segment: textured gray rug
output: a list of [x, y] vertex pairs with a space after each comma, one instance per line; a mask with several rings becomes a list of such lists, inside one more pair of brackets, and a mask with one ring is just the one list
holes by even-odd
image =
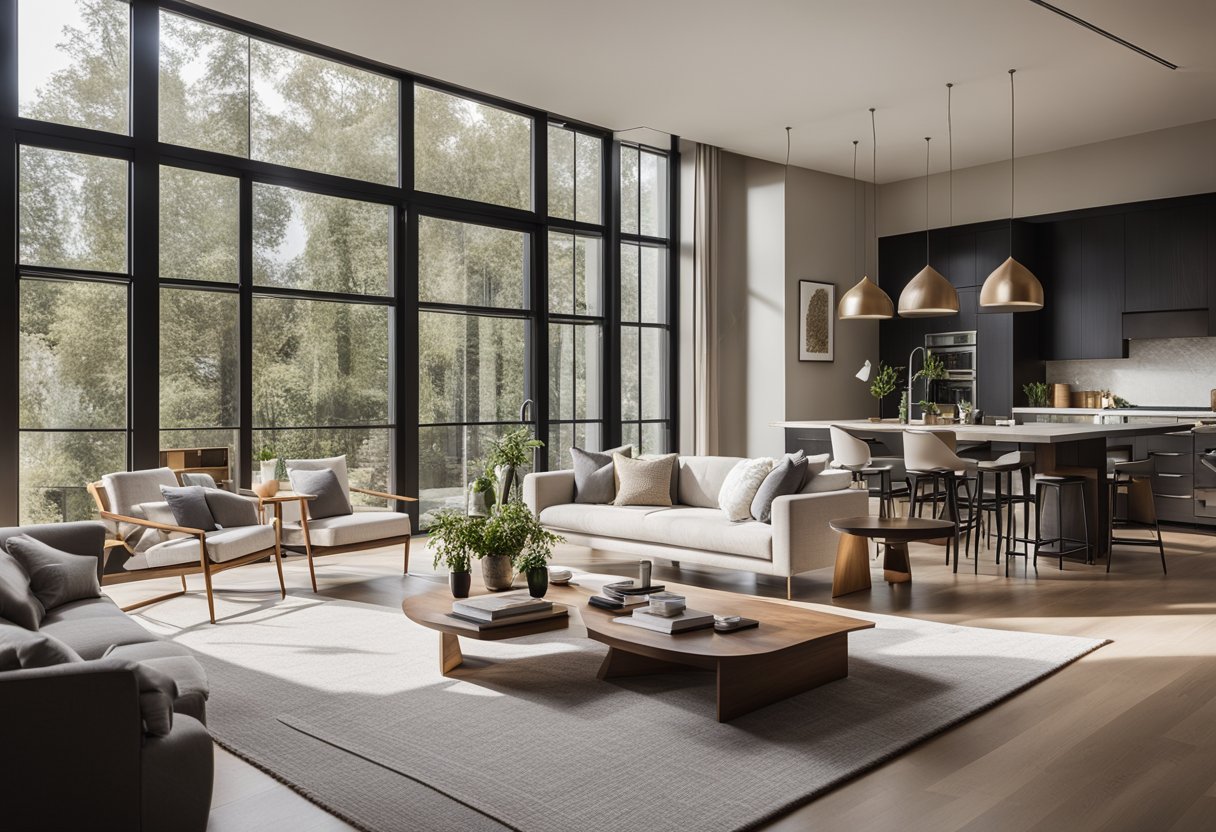
[[409, 623], [397, 609], [299, 596], [250, 610], [217, 626], [199, 626], [201, 600], [185, 596], [140, 616], [149, 626], [198, 651], [211, 677], [210, 724], [218, 741], [346, 820], [368, 830], [519, 830], [552, 832], [603, 827], [709, 831], [746, 829], [801, 803], [1008, 697], [1104, 643], [1094, 640], [952, 626], [896, 617], [847, 613], [876, 621], [878, 627], [852, 635], [850, 677], [726, 724], [713, 721], [714, 681], [710, 674], [681, 674], [607, 683], [594, 678], [605, 648], [584, 638], [548, 634], [517, 642], [465, 642], [466, 664], [453, 679], [438, 674], [437, 634]]

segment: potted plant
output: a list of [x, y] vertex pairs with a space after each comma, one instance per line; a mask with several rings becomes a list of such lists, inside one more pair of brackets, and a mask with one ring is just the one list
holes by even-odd
[[472, 517], [450, 509], [435, 514], [428, 531], [428, 546], [433, 553], [433, 564], [435, 568], [445, 564], [449, 571], [449, 585], [454, 598], [468, 598], [471, 584], [470, 558], [481, 549], [486, 521], [485, 517]]
[[1048, 393], [1049, 387], [1047, 383], [1043, 382], [1031, 382], [1023, 385], [1023, 391], [1027, 397], [1029, 407], [1046, 407], [1048, 400]]
[[495, 481], [492, 471], [487, 467], [483, 467], [482, 473], [470, 484], [467, 506], [467, 513], [471, 516], [487, 517], [494, 503], [494, 491]]
[[[926, 383], [925, 398], [930, 399], [932, 395], [932, 382], [947, 378], [948, 374], [943, 361], [937, 356], [932, 353], [926, 352], [921, 369], [913, 377], [913, 381], [919, 378], [925, 379]], [[940, 409], [936, 408], [931, 413], [936, 417], [940, 415]], [[928, 416], [930, 412], [922, 408], [924, 415]], [[929, 422], [926, 417], [926, 423], [933, 424], [937, 421]]]
[[532, 437], [531, 428], [523, 427], [496, 440], [491, 441], [486, 461], [486, 470], [493, 473], [498, 487], [497, 502], [503, 504], [509, 502], [513, 488], [518, 483], [519, 471], [532, 463], [532, 453], [535, 449], [544, 447], [544, 443]]
[[[879, 402], [895, 390], [898, 383], [899, 368], [880, 362], [879, 369], [870, 385], [870, 394]], [[869, 421], [881, 421], [881, 417], [871, 417]]]
[[519, 498], [496, 506], [485, 524], [481, 550], [479, 556], [482, 562], [483, 579], [490, 590], [497, 591], [511, 588], [516, 570], [526, 573], [530, 590], [534, 596], [541, 597], [547, 589], [547, 562], [551, 556], [553, 546], [563, 539], [544, 528], [529, 508]]
[[973, 409], [972, 403], [966, 400], [961, 400], [957, 405], [960, 416], [960, 424], [971, 424], [971, 416]]
[[937, 404], [924, 400], [917, 402], [922, 409], [923, 415], [923, 423], [926, 425], [938, 425], [941, 411]]
[[898, 411], [898, 417], [900, 424], [907, 425], [909, 422], [909, 408], [907, 391], [906, 390], [901, 393]]

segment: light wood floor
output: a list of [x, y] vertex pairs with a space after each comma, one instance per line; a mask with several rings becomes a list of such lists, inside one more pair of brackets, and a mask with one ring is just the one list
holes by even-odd
[[[945, 832], [949, 830], [1216, 830], [1216, 537], [1172, 531], [1166, 535], [1170, 574], [1163, 578], [1154, 550], [1128, 548], [1117, 553], [1114, 572], [1067, 562], [1063, 573], [1047, 562], [1027, 575], [1021, 561], [1009, 580], [984, 554], [977, 577], [967, 564], [956, 576], [942, 563], [942, 549], [918, 544], [912, 546], [913, 583], [890, 587], [876, 570], [872, 591], [836, 599], [837, 606], [975, 626], [1108, 638], [1114, 642], [999, 706], [769, 825], [772, 830], [885, 830]], [[216, 783], [210, 829], [308, 832], [350, 828], [243, 761], [217, 750]], [[323, 595], [397, 607], [400, 599], [368, 579], [399, 572], [399, 553], [373, 552], [327, 557], [317, 569]], [[779, 599], [784, 597], [784, 580], [711, 569], [658, 567], [659, 578]], [[557, 562], [626, 575], [634, 564], [628, 559], [589, 558], [584, 550], [562, 546]], [[830, 568], [795, 579], [794, 599], [830, 604]], [[257, 565], [224, 574], [216, 585], [248, 590], [274, 580]], [[285, 569], [290, 593], [309, 594], [306, 566], [294, 558]], [[156, 593], [154, 582], [111, 588], [119, 601]], [[415, 541], [412, 570], [430, 572], [421, 541]], [[217, 614], [225, 615], [222, 592], [217, 597]]]

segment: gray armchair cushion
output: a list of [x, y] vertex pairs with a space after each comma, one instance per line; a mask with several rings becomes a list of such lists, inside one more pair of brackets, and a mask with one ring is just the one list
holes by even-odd
[[158, 670], [145, 664], [133, 662], [131, 666], [136, 676], [139, 688], [140, 710], [146, 734], [157, 737], [167, 736], [172, 729], [174, 712], [173, 705], [178, 693], [177, 685], [172, 678]]
[[183, 486], [198, 486], [213, 489], [217, 488], [217, 484], [212, 475], [204, 473], [194, 473], [184, 472], [178, 475]]
[[160, 491], [173, 514], [178, 526], [205, 531], [216, 530], [216, 525], [208, 505], [204, 488], [197, 486], [175, 487], [161, 486]]
[[6, 551], [0, 551], [0, 617], [29, 630], [38, 630], [45, 611], [31, 590], [27, 573], [17, 560]]
[[197, 721], [186, 716], [175, 720], [172, 731], [165, 737], [148, 737], [140, 752], [140, 829], [150, 832], [203, 832], [207, 829], [212, 797], [215, 754], [210, 733]]
[[771, 506], [776, 497], [797, 494], [807, 474], [808, 463], [805, 456], [796, 459], [787, 456], [766, 476], [751, 503], [751, 514], [754, 519], [766, 523], [771, 522]]
[[67, 553], [26, 535], [19, 535], [8, 540], [7, 549], [24, 568], [28, 576], [31, 590], [44, 609], [48, 611], [70, 602], [99, 597], [101, 593], [97, 575], [95, 558]]
[[249, 498], [216, 488], [206, 488], [204, 492], [207, 505], [214, 521], [221, 528], [228, 528], [259, 525], [256, 502]]
[[576, 447], [570, 449], [575, 479], [575, 502], [589, 504], [611, 504], [616, 497], [616, 478], [612, 454], [619, 453], [625, 456], [632, 456], [632, 446], [628, 445], [602, 452], [589, 451]]
[[71, 662], [82, 662], [81, 657], [66, 644], [45, 633], [28, 630], [7, 622], [0, 622], [0, 672], [4, 671], [51, 666]]
[[336, 473], [330, 469], [288, 469], [292, 490], [301, 494], [313, 495], [314, 499], [308, 501], [309, 518], [324, 518], [352, 514], [352, 509]]

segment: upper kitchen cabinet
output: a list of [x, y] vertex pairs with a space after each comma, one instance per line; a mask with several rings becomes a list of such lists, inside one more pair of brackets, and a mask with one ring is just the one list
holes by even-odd
[[1038, 228], [1043, 270], [1039, 276], [1045, 287], [1045, 358], [1050, 360], [1125, 358], [1122, 323], [1125, 271], [1124, 216], [1120, 212], [1044, 223]]
[[1131, 211], [1126, 214], [1125, 260], [1126, 266], [1124, 311], [1131, 313], [1205, 309], [1209, 307], [1208, 281], [1211, 277], [1211, 205], [1208, 201], [1188, 200], [1185, 204]]

